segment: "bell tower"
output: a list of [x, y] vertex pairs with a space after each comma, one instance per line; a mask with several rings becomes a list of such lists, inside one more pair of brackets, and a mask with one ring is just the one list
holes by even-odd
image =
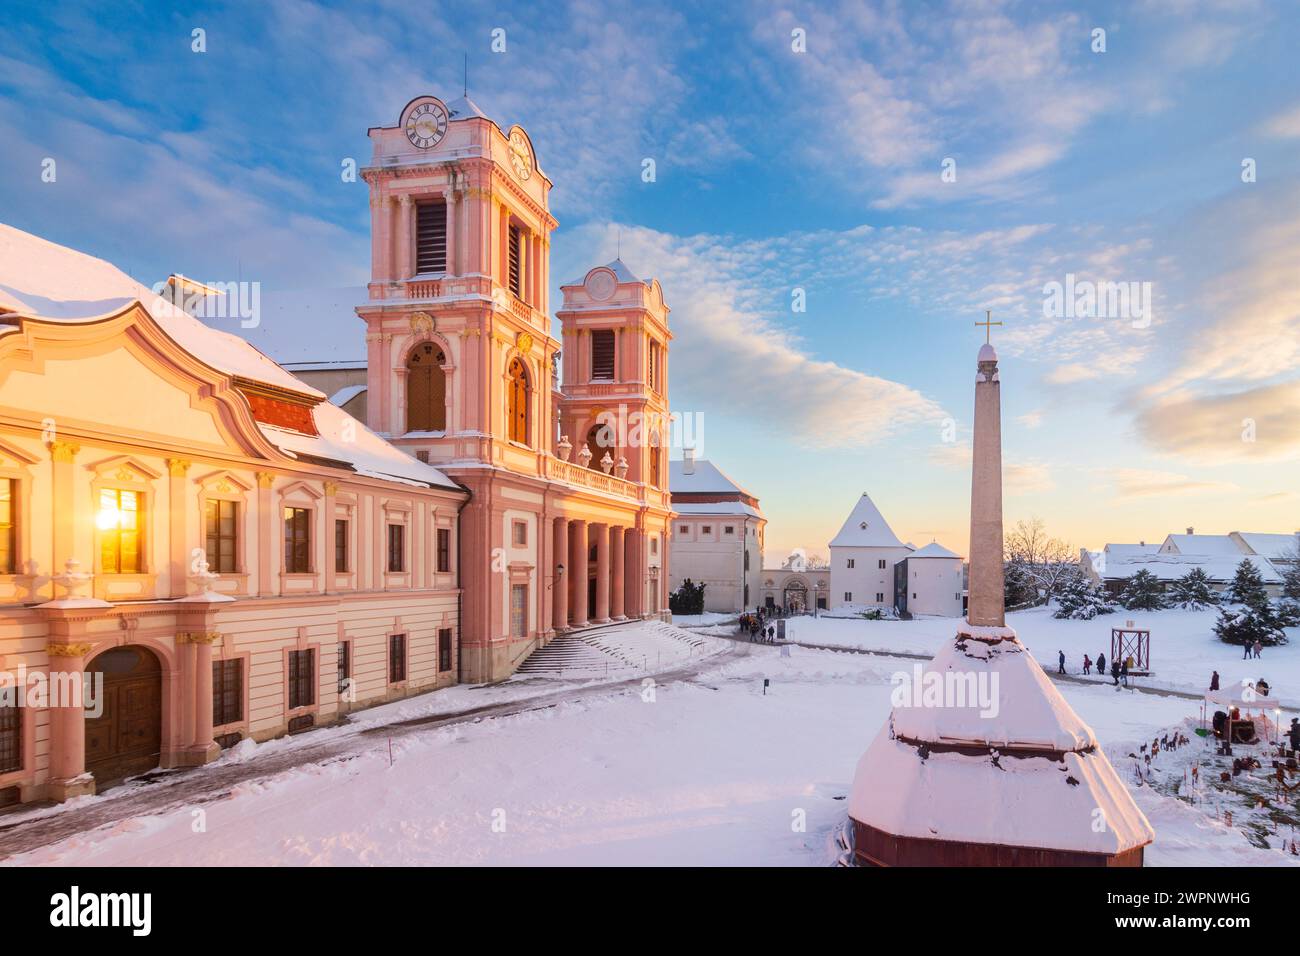
[[574, 446], [570, 459], [589, 468], [605, 471], [605, 455], [611, 459], [610, 473], [620, 476], [625, 461], [627, 480], [661, 489], [667, 489], [670, 433], [668, 382], [668, 311], [659, 281], [639, 279], [619, 258], [605, 265], [592, 268], [582, 280], [560, 287], [565, 301], [558, 315], [562, 323], [564, 391], [560, 409], [560, 432]]
[[370, 191], [372, 267], [368, 301], [356, 309], [366, 325], [370, 427], [421, 459], [439, 465], [489, 463], [508, 468], [551, 448], [552, 359], [560, 344], [549, 335], [548, 300], [550, 235], [557, 225], [547, 206], [551, 182], [539, 168], [529, 137], [520, 125], [503, 129], [466, 96], [448, 103], [426, 94], [405, 105], [394, 126], [370, 129], [374, 155], [362, 174]]

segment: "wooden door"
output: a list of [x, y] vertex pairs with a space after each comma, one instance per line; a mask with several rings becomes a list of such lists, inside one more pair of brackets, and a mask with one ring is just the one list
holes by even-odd
[[128, 646], [106, 651], [90, 662], [86, 669], [93, 675], [102, 675], [102, 711], [99, 717], [86, 717], [86, 770], [94, 775], [98, 789], [157, 767], [160, 761], [162, 693], [161, 667], [156, 655], [142, 647]]

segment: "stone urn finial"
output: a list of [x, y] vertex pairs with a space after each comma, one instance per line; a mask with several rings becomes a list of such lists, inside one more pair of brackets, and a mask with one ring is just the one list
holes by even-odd
[[593, 456], [590, 448], [585, 445], [583, 445], [578, 454], [578, 460], [580, 465], [585, 468], [589, 466], [590, 461]]
[[561, 435], [557, 447], [561, 460], [569, 462], [572, 451], [572, 444], [567, 435]]
[[85, 597], [80, 591], [91, 581], [93, 576], [89, 573], [80, 571], [80, 562], [74, 558], [69, 558], [65, 563], [65, 571], [54, 577], [53, 581], [66, 590], [62, 600], [77, 600]]
[[606, 474], [609, 474], [614, 464], [614, 460], [609, 452], [607, 450], [600, 461], [601, 470]]
[[616, 475], [619, 479], [625, 479], [629, 469], [629, 465], [627, 459], [621, 455], [614, 470]]
[[210, 563], [205, 557], [199, 565], [195, 565], [195, 570], [189, 576], [190, 580], [194, 581], [201, 595], [206, 595], [212, 592], [219, 575], [210, 569]]

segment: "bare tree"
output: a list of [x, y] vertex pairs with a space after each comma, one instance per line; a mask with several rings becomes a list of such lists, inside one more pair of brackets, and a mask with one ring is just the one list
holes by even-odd
[[1021, 520], [1004, 534], [1004, 560], [1022, 566], [1043, 599], [1053, 597], [1077, 569], [1077, 557], [1069, 543], [1049, 535], [1041, 518], [1035, 517], [1027, 521]]

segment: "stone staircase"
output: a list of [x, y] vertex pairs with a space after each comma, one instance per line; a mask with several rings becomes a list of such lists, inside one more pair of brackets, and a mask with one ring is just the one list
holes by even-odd
[[525, 678], [590, 679], [627, 676], [638, 673], [650, 673], [675, 667], [692, 659], [714, 652], [720, 646], [713, 640], [660, 621], [637, 621], [624, 624], [591, 628], [561, 636], [529, 656], [519, 667], [517, 673]]

